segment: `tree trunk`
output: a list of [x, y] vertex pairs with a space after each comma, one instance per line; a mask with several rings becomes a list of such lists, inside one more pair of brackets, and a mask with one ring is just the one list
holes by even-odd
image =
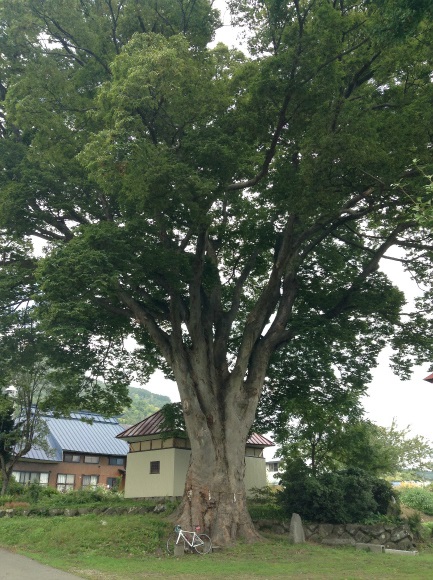
[[[246, 435], [241, 433], [244, 429], [233, 431], [231, 437], [223, 436], [219, 437], [215, 434], [222, 429], [214, 423], [206, 429], [201, 429], [200, 422], [189, 417], [188, 422], [190, 426], [188, 430], [190, 437], [192, 450], [190, 463], [186, 479], [185, 489], [179, 513], [179, 522], [184, 529], [194, 529], [194, 526], [200, 525], [201, 529], [211, 537], [213, 543], [220, 546], [233, 544], [237, 538], [243, 538], [249, 541], [257, 541], [260, 536], [256, 531], [248, 512], [246, 502], [246, 492], [244, 483], [245, 465], [245, 449]], [[196, 423], [195, 430], [190, 424]]]
[[9, 479], [5, 477], [4, 478], [4, 474], [2, 474], [2, 483], [1, 496], [3, 496], [7, 493], [9, 485]]
[[258, 391], [252, 392], [247, 405], [241, 393], [245, 386], [242, 381], [216, 386], [205, 381], [195, 381], [190, 373], [177, 374], [186, 427], [191, 444], [191, 459], [187, 475], [184, 494], [179, 512], [179, 524], [186, 529], [192, 529], [199, 524], [203, 531], [211, 537], [213, 543], [220, 546], [233, 544], [237, 538], [243, 538], [249, 541], [257, 541], [260, 537], [255, 529], [247, 509], [244, 479], [245, 471], [245, 448], [250, 428], [254, 418], [258, 400]]
[[10, 478], [12, 474], [12, 470], [6, 468], [2, 459], [1, 464], [1, 471], [2, 483], [1, 492], [1, 496], [7, 495], [6, 494], [9, 488]]

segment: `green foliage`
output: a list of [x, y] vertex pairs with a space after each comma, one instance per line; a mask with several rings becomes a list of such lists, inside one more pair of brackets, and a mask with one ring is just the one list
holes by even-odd
[[433, 536], [433, 522], [426, 522], [421, 525], [421, 535], [424, 541], [428, 542], [431, 544]]
[[247, 501], [249, 514], [253, 520], [261, 519], [274, 520], [280, 520], [287, 519], [287, 515], [283, 510], [278, 500], [276, 491], [269, 486], [267, 486], [260, 488], [254, 488], [250, 489], [250, 495]]
[[52, 496], [48, 496], [50, 500], [49, 504], [54, 507], [62, 507], [83, 505], [97, 505], [101, 503], [109, 503], [114, 499], [123, 499], [123, 495], [117, 492], [98, 487], [94, 488], [87, 488], [67, 491], [64, 493], [59, 493]]
[[[21, 500], [21, 496], [26, 493], [25, 492], [25, 487], [21, 484], [20, 484], [13, 478], [11, 478], [9, 482], [7, 494], [3, 496], [0, 495], [1, 501], [3, 501], [3, 498], [12, 496], [13, 498], [17, 498]], [[0, 473], [0, 486], [3, 486], [3, 479]]]
[[56, 501], [58, 497], [61, 493], [55, 488], [48, 486], [42, 486], [35, 482], [24, 485], [15, 482], [15, 485], [9, 487], [9, 492], [14, 495], [19, 496], [20, 501], [26, 501], [33, 505], [47, 501]]
[[14, 497], [14, 495], [10, 494], [5, 494], [0, 496], [0, 505], [4, 505], [6, 503], [13, 501]]
[[14, 407], [13, 400], [5, 394], [0, 393], [0, 453], [1, 467], [4, 468], [9, 462], [13, 456], [14, 447], [19, 437], [19, 429], [18, 429], [14, 419]]
[[164, 437], [178, 437], [185, 438], [187, 433], [183, 411], [181, 404], [177, 403], [172, 403], [164, 405], [161, 409], [163, 420], [161, 423], [161, 431], [163, 431]]
[[399, 492], [400, 499], [401, 503], [409, 507], [417, 510], [428, 515], [433, 515], [433, 492], [421, 487], [403, 487]]
[[432, 468], [433, 447], [431, 442], [422, 436], [410, 436], [410, 427], [401, 430], [394, 419], [389, 428], [382, 427], [363, 419], [356, 395], [352, 392], [349, 398], [345, 396], [318, 404], [323, 397], [323, 393], [313, 395], [311, 402], [305, 399], [302, 392], [286, 401], [287, 407], [279, 418], [286, 417], [287, 424], [283, 425], [277, 421], [274, 439], [281, 444], [281, 455], [289, 467], [295, 462], [302, 463], [305, 467], [310, 466], [313, 474], [345, 468], [354, 467], [378, 476], [390, 476], [403, 471], [409, 479], [412, 472], [421, 473]]
[[304, 518], [310, 521], [329, 523], [361, 523], [376, 514], [386, 514], [391, 504], [396, 501], [396, 494], [390, 484], [360, 470], [352, 469], [341, 471], [324, 473], [314, 477], [307, 469], [301, 471], [287, 471], [282, 478], [283, 489], [278, 495], [286, 514], [298, 513]]
[[122, 415], [119, 419], [119, 423], [132, 425], [137, 423], [155, 412], [170, 402], [169, 397], [156, 394], [141, 388], [129, 387], [128, 390], [131, 403], [123, 411]]

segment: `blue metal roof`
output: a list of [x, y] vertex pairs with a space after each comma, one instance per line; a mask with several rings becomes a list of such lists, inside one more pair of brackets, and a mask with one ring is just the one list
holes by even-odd
[[71, 413], [69, 417], [56, 418], [50, 414], [44, 417], [49, 431], [48, 441], [53, 451], [53, 455], [47, 455], [42, 449], [34, 447], [24, 458], [46, 461], [62, 461], [64, 451], [84, 453], [99, 455], [124, 456], [128, 454], [128, 444], [115, 437], [125, 429], [118, 422], [117, 418], [105, 418], [100, 415], [88, 412]]

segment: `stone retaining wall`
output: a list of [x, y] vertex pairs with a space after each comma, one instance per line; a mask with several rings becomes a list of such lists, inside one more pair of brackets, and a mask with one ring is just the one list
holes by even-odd
[[[412, 550], [416, 547], [414, 541], [413, 535], [407, 525], [375, 524], [376, 525], [353, 524], [341, 524], [337, 525], [329, 524], [304, 524], [303, 525], [306, 540], [312, 541], [329, 545], [354, 545], [360, 543], [382, 545], [386, 548], [401, 550]], [[254, 522], [258, 530], [267, 530], [279, 534], [288, 534], [290, 529], [290, 521], [281, 522], [269, 520], [259, 520]]]

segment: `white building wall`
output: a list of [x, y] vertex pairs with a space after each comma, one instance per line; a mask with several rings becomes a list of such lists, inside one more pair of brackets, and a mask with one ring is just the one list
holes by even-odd
[[250, 488], [259, 488], [263, 487], [267, 485], [265, 459], [256, 457], [245, 457], [246, 468], [245, 471], [245, 487], [248, 496]]
[[[129, 498], [136, 497], [162, 497], [183, 496], [185, 481], [190, 459], [190, 450], [171, 448], [129, 453], [127, 459], [127, 469], [125, 483], [125, 497]], [[245, 473], [245, 486], [247, 491], [252, 488], [267, 486], [265, 459], [257, 457], [245, 457], [246, 466]], [[151, 461], [160, 461], [160, 474], [150, 474], [150, 465]]]
[[[125, 484], [125, 497], [129, 498], [136, 497], [157, 497], [174, 496], [174, 455], [175, 449], [166, 449], [164, 450], [157, 450], [129, 453], [127, 459], [127, 466]], [[154, 474], [150, 473], [150, 461], [160, 461], [160, 474]]]

